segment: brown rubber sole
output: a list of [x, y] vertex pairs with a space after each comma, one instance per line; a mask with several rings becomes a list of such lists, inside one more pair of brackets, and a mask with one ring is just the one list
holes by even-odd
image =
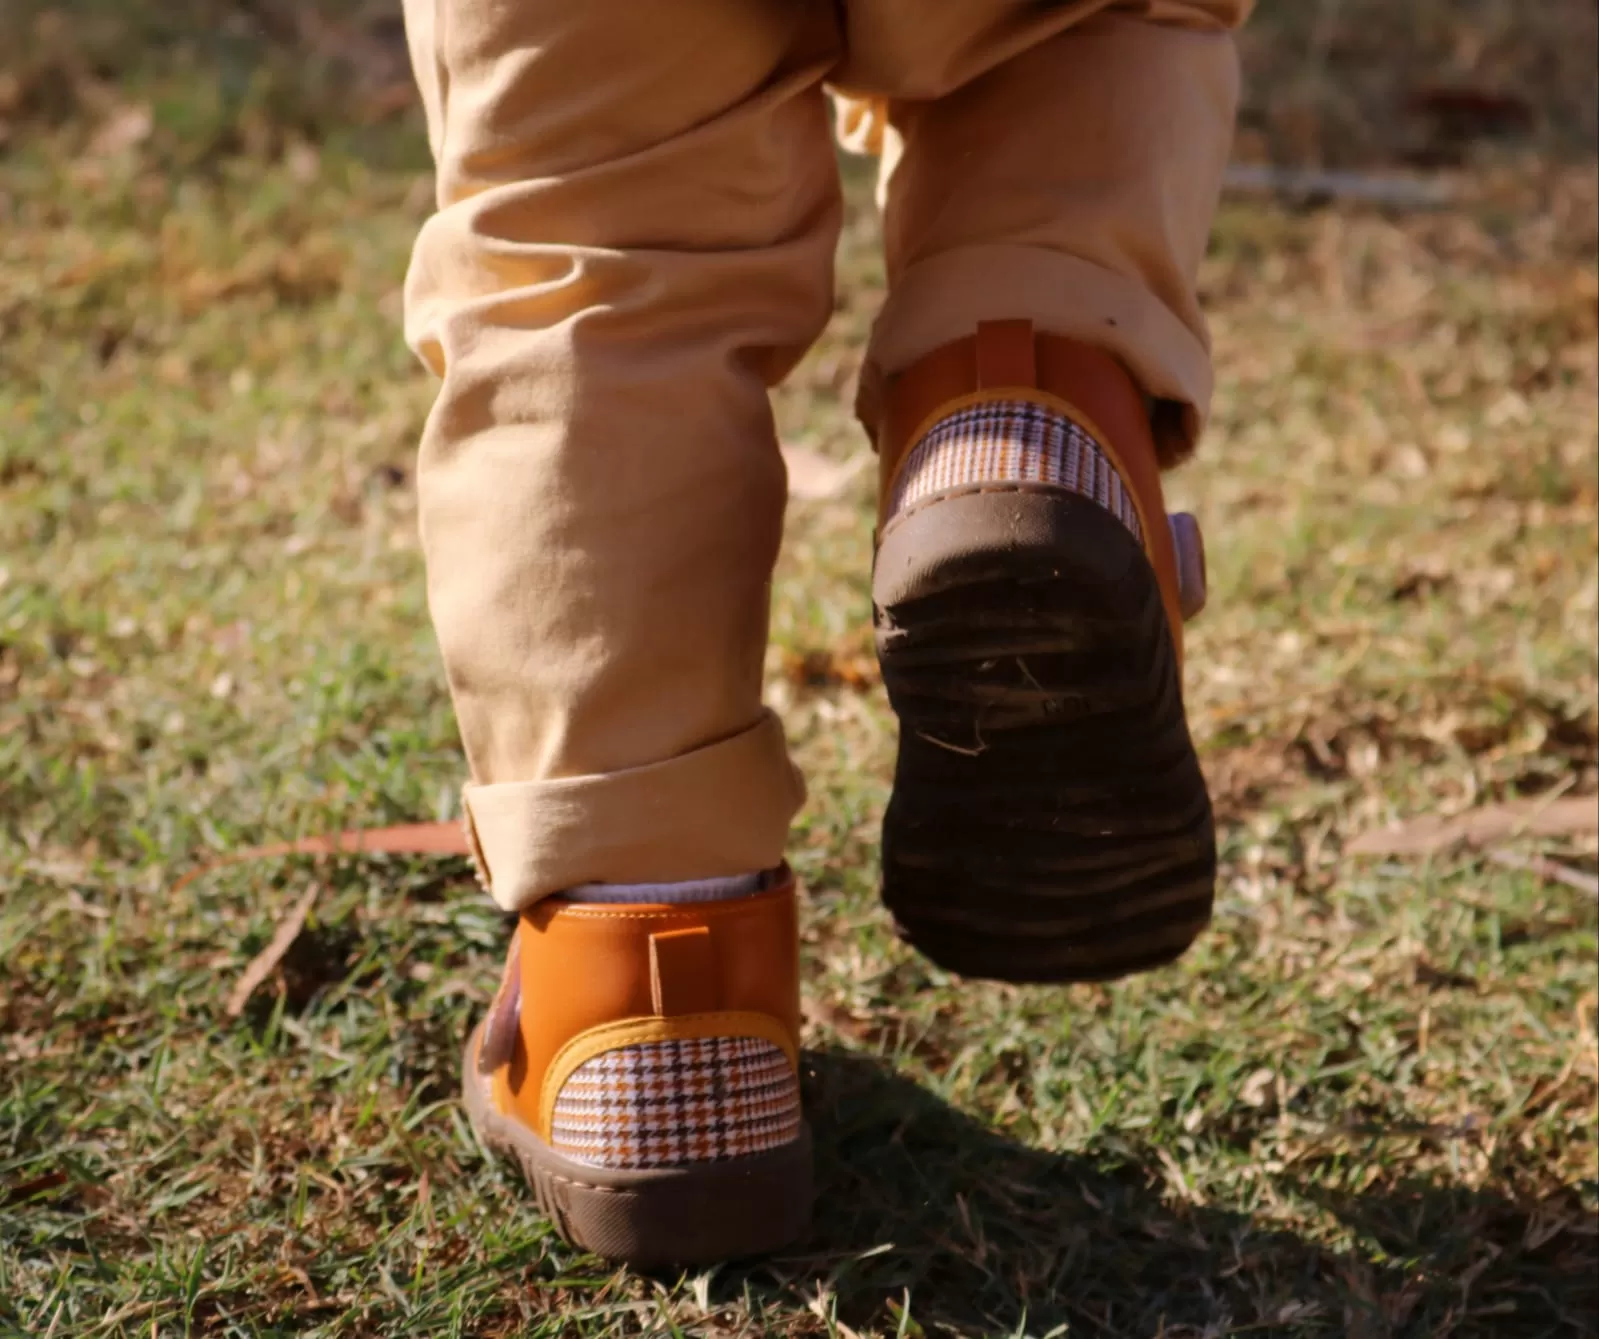
[[594, 1253], [641, 1269], [704, 1265], [767, 1254], [800, 1239], [809, 1225], [813, 1198], [811, 1137], [807, 1126], [793, 1143], [770, 1152], [679, 1168], [624, 1170], [600, 1167], [570, 1159], [552, 1150], [528, 1127], [499, 1113], [492, 1104], [490, 1078], [478, 1072], [476, 1060], [481, 1023], [468, 1040], [463, 1057], [463, 1098], [472, 1127], [487, 1149], [516, 1161], [534, 1192], [539, 1207], [569, 1243]]
[[939, 965], [965, 975], [1017, 982], [1101, 981], [1167, 963], [1180, 955], [1209, 921], [1217, 856], [1209, 797], [1184, 716], [1178, 663], [1154, 572], [1137, 540], [1092, 500], [1042, 484], [971, 488], [929, 500], [895, 518], [883, 532], [872, 574], [877, 643], [885, 686], [901, 725], [894, 789], [882, 832], [883, 897], [905, 938]]

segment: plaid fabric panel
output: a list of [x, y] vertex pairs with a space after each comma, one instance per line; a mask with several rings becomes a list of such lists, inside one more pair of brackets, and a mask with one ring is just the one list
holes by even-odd
[[774, 1149], [799, 1137], [801, 1114], [798, 1079], [784, 1051], [766, 1041], [742, 1036], [645, 1043], [609, 1051], [579, 1066], [564, 1083], [553, 1110], [552, 1147], [563, 1155], [595, 1165], [618, 1168], [668, 1167], [733, 1158]]
[[1118, 472], [1092, 438], [1068, 418], [1035, 401], [1007, 400], [985, 403], [960, 410], [939, 421], [911, 450], [895, 482], [888, 515], [940, 492], [985, 483], [1036, 483], [1060, 487], [1092, 499], [1114, 514], [1142, 542], [1141, 527], [1134, 502]]

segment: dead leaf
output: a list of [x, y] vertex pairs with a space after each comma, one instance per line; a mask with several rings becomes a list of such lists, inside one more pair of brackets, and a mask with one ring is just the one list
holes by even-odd
[[120, 107], [106, 119], [89, 142], [88, 153], [97, 158], [111, 157], [135, 147], [149, 137], [153, 128], [153, 116], [149, 105], [134, 104]]
[[1256, 1108], [1265, 1106], [1271, 1097], [1276, 1080], [1276, 1072], [1270, 1068], [1263, 1067], [1254, 1071], [1246, 1078], [1239, 1091], [1239, 1098], [1246, 1105]]
[[229, 1017], [238, 1018], [254, 992], [278, 966], [302, 930], [320, 892], [320, 886], [313, 884], [280, 922], [269, 944], [251, 960], [227, 1000], [225, 1010]]
[[1413, 965], [1413, 980], [1416, 985], [1431, 990], [1476, 990], [1477, 984], [1474, 979], [1464, 974], [1436, 967], [1423, 956], [1416, 959]]
[[63, 884], [86, 883], [91, 881], [93, 853], [86, 850], [75, 851], [66, 847], [49, 846], [41, 849], [38, 854], [24, 861], [21, 868], [42, 878]]
[[85, 901], [75, 888], [69, 890], [66, 898], [67, 906], [76, 914], [86, 916], [96, 920], [104, 921], [111, 918], [112, 913], [104, 907]]
[[858, 1042], [867, 1040], [872, 1032], [870, 1020], [858, 1017], [847, 1009], [825, 998], [807, 995], [802, 998], [802, 1018], [807, 1025], [825, 1028]]
[[821, 648], [800, 652], [784, 650], [781, 668], [784, 676], [797, 687], [811, 689], [842, 687], [859, 692], [867, 691], [878, 682], [879, 673], [875, 656], [869, 651], [846, 647], [838, 649]]
[[783, 446], [782, 455], [787, 468], [790, 497], [803, 500], [824, 500], [840, 496], [853, 478], [864, 468], [870, 453], [859, 453], [847, 461], [836, 461], [807, 448], [795, 446]]
[[1467, 139], [1527, 131], [1533, 127], [1536, 119], [1534, 108], [1526, 99], [1516, 94], [1463, 86], [1436, 86], [1417, 90], [1407, 102], [1412, 113], [1431, 118], [1439, 132], [1453, 138]]
[[1393, 828], [1363, 833], [1345, 846], [1345, 854], [1358, 856], [1415, 855], [1433, 854], [1458, 844], [1482, 846], [1522, 836], [1563, 836], [1599, 832], [1599, 797], [1585, 796], [1542, 800], [1527, 800], [1487, 806], [1455, 817], [1421, 816]]
[[20, 1204], [43, 1195], [67, 1183], [68, 1177], [64, 1171], [52, 1170], [25, 1182], [7, 1188], [0, 1198], [0, 1202], [8, 1206]]
[[309, 185], [315, 181], [321, 170], [321, 158], [317, 149], [312, 145], [302, 140], [296, 140], [286, 151], [284, 155], [285, 166], [291, 178], [302, 185]]
[[1423, 599], [1447, 590], [1454, 584], [1452, 575], [1435, 567], [1423, 565], [1407, 571], [1391, 588], [1389, 598], [1396, 602]]

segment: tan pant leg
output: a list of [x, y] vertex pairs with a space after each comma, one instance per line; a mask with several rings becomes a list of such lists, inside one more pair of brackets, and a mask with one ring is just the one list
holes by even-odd
[[848, 0], [847, 59], [833, 80], [846, 93], [864, 100], [844, 109], [845, 140], [859, 147], [884, 128], [884, 229], [890, 294], [873, 335], [862, 387], [862, 415], [871, 431], [877, 385], [925, 353], [990, 319], [1029, 318], [1040, 328], [1093, 343], [1118, 355], [1160, 406], [1155, 423], [1166, 465], [1190, 451], [1205, 419], [1212, 385], [1208, 337], [1194, 291], [1232, 137], [1238, 78], [1231, 28], [1244, 20], [1250, 0], [1094, 0], [1045, 6], [992, 0], [934, 7], [917, 0]]
[[831, 264], [838, 223], [836, 171], [819, 82], [835, 54], [835, 33], [794, 0], [405, 0], [408, 30], [438, 167], [439, 212], [420, 233], [407, 286], [407, 339], [443, 382], [422, 443], [419, 485], [430, 603], [472, 773], [465, 807], [497, 901], [512, 910], [575, 883], [671, 880], [745, 873], [776, 864], [803, 791], [778, 723], [760, 701], [771, 565], [779, 543], [786, 484], [766, 395], [817, 334], [831, 310]]

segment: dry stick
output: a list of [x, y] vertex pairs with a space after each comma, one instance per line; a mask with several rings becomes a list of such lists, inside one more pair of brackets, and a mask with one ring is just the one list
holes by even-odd
[[433, 822], [400, 825], [384, 828], [354, 829], [247, 848], [217, 856], [185, 874], [174, 886], [174, 893], [179, 892], [197, 879], [217, 870], [235, 864], [292, 855], [330, 856], [352, 854], [377, 854], [471, 856], [471, 847], [462, 823]]
[[1559, 796], [1487, 805], [1449, 818], [1425, 814], [1395, 827], [1364, 832], [1346, 844], [1343, 851], [1347, 856], [1424, 855], [1439, 853], [1459, 843], [1482, 847], [1491, 843], [1526, 836], [1558, 837], [1599, 832], [1599, 799], [1593, 796]]
[[[472, 847], [462, 824], [437, 822], [399, 825], [385, 828], [355, 829], [248, 848], [219, 856], [192, 870], [175, 883], [175, 894], [202, 876], [228, 865], [297, 854], [327, 856], [351, 854], [380, 854], [470, 856]], [[250, 962], [229, 996], [224, 1009], [229, 1017], [238, 1017], [252, 995], [278, 965], [300, 933], [321, 890], [314, 884], [279, 923], [271, 942]]]
[[225, 1010], [229, 1017], [239, 1017], [254, 992], [279, 964], [300, 933], [321, 891], [319, 885], [313, 884], [280, 922], [269, 944], [251, 960], [227, 1000]]
[[1449, 203], [1455, 194], [1449, 184], [1435, 179], [1361, 173], [1348, 171], [1285, 167], [1268, 164], [1234, 163], [1226, 168], [1224, 184], [1229, 191], [1359, 201], [1388, 207], [1435, 208]]
[[1560, 883], [1599, 898], [1599, 877], [1574, 869], [1542, 856], [1525, 857], [1510, 851], [1496, 848], [1485, 852], [1487, 860], [1508, 868], [1535, 873], [1546, 879]]

